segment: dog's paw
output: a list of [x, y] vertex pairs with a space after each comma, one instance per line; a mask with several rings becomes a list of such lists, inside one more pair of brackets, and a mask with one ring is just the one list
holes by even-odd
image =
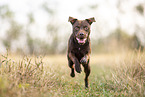
[[82, 71], [80, 67], [77, 67], [75, 68], [77, 73], [81, 73], [81, 71]]
[[75, 69], [77, 73], [81, 73], [82, 70], [81, 69], [80, 64], [75, 64]]
[[73, 73], [70, 74], [71, 77], [75, 77], [75, 74]]
[[79, 61], [83, 64], [87, 64], [88, 61], [86, 56], [85, 56]]

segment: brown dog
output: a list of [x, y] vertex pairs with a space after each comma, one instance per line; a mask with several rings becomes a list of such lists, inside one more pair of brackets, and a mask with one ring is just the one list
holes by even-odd
[[73, 32], [71, 36], [70, 37], [68, 44], [68, 52], [67, 54], [69, 67], [71, 68], [71, 77], [75, 77], [74, 67], [76, 71], [76, 72], [81, 73], [81, 68], [80, 64], [82, 64], [83, 65], [85, 74], [86, 74], [85, 79], [85, 86], [87, 89], [88, 85], [88, 77], [90, 73], [90, 67], [89, 62], [91, 50], [90, 45], [90, 37], [89, 39], [90, 31], [90, 26], [94, 21], [95, 23], [95, 19], [93, 18], [91, 18], [83, 20], [79, 20], [75, 18], [71, 17], [69, 17], [69, 22], [71, 22], [73, 28]]

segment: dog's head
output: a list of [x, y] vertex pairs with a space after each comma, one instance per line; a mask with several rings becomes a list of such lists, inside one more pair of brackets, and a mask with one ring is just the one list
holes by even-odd
[[71, 17], [69, 17], [69, 23], [70, 21], [73, 27], [73, 35], [75, 39], [80, 45], [84, 45], [88, 39], [90, 34], [90, 27], [93, 22], [95, 22], [95, 21], [94, 17], [87, 19], [83, 20], [79, 20], [75, 18]]

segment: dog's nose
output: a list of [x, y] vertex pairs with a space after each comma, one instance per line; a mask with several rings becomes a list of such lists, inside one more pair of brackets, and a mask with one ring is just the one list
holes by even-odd
[[83, 36], [84, 34], [85, 33], [80, 33], [80, 36]]

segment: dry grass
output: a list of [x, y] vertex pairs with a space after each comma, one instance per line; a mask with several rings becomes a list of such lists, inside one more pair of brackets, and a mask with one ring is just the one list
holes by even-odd
[[66, 55], [54, 55], [42, 57], [30, 56], [11, 55], [5, 54], [7, 55], [1, 55], [0, 58], [0, 97], [29, 97], [33, 96], [38, 97], [45, 97], [54, 96], [52, 97], [60, 96], [64, 97], [65, 96], [93, 96], [91, 97], [98, 96], [130, 96], [130, 97], [134, 96], [134, 97], [138, 96], [142, 97], [145, 96], [145, 57], [144, 53], [136, 52], [117, 54], [107, 54], [91, 55], [91, 74], [89, 78], [90, 88], [85, 90], [84, 85], [84, 73], [80, 74], [76, 74], [76, 77], [72, 79], [69, 75], [70, 71], [69, 67], [67, 66], [67, 62]]
[[115, 87], [118, 91], [122, 91], [123, 92], [125, 96], [129, 96], [128, 95], [132, 97], [134, 96], [134, 97], [138, 96], [141, 97], [145, 96], [145, 53], [135, 52], [133, 53], [132, 53], [128, 55], [124, 58], [124, 62], [123, 60], [119, 65], [118, 63], [118, 66], [113, 74], [113, 81], [115, 85]]
[[8, 55], [4, 56], [3, 54], [1, 59], [0, 76], [0, 84], [3, 84], [1, 85], [0, 86], [0, 96], [5, 97], [14, 97], [19, 96], [17, 97], [25, 96], [23, 97], [29, 96], [27, 97], [33, 96], [38, 97], [44, 95], [42, 94], [49, 91], [49, 95], [55, 94], [53, 93], [55, 92], [51, 91], [53, 87], [58, 87], [57, 85], [58, 83], [56, 82], [60, 79], [57, 79], [57, 75], [54, 73], [53, 69], [51, 69], [49, 65], [44, 64], [41, 57], [23, 57], [22, 59], [15, 61], [8, 57]]

